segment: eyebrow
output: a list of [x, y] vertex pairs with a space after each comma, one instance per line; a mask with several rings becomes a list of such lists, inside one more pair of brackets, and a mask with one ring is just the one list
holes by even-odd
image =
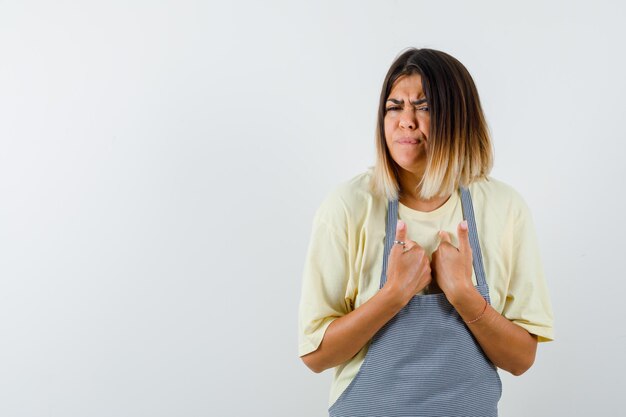
[[[419, 105], [427, 102], [427, 99], [425, 98], [421, 99], [419, 99], [411, 102], [411, 104], [415, 105]], [[403, 100], [398, 100], [390, 98], [386, 100], [396, 104], [400, 105], [405, 103], [404, 102]]]

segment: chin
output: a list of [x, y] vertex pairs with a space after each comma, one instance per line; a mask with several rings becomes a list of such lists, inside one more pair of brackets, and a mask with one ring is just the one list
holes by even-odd
[[402, 171], [413, 174], [418, 175], [422, 175], [423, 173], [423, 169], [424, 165], [420, 164], [410, 164], [400, 163], [396, 162]]
[[426, 164], [425, 158], [394, 158], [394, 162], [401, 168], [406, 171], [414, 173], [418, 172], [424, 168]]

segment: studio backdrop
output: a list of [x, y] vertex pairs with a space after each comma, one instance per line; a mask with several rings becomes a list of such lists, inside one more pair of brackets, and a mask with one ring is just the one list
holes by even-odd
[[460, 59], [475, 79], [494, 142], [495, 164], [492, 175], [518, 190], [532, 211], [555, 315], [555, 342], [540, 345], [535, 365], [520, 378], [501, 372], [505, 390], [499, 407], [501, 416], [616, 416], [622, 411], [626, 342], [624, 318], [624, 216], [626, 59], [623, 52], [625, 5], [617, 1], [587, 1], [314, 1], [0, 1], [0, 415], [8, 417], [213, 416], [325, 416], [332, 370], [314, 375], [297, 357], [297, 315], [303, 266], [315, 210], [331, 190], [374, 164], [374, 133], [378, 96], [386, 70], [398, 53], [408, 46], [440, 49]]

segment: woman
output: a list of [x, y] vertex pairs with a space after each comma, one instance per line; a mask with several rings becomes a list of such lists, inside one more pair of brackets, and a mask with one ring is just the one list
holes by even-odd
[[492, 163], [492, 148], [475, 84], [465, 67], [454, 58], [440, 51], [409, 49], [396, 59], [385, 78], [379, 104], [377, 136], [377, 160], [374, 169], [355, 177], [332, 193], [317, 211], [304, 272], [299, 322], [300, 332], [299, 353], [306, 365], [316, 372], [335, 367], [329, 410], [331, 416], [496, 416], [501, 387], [496, 367], [520, 376], [533, 364], [538, 341], [552, 340], [552, 315], [530, 214], [521, 197], [508, 186], [488, 176]]

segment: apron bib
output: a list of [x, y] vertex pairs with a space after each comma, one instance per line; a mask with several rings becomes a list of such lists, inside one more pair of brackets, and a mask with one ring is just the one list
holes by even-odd
[[[462, 319], [443, 293], [414, 296], [404, 308], [375, 334], [360, 370], [350, 384], [329, 409], [329, 417], [394, 417], [398, 416], [417, 417], [493, 417], [497, 416], [497, 404], [501, 395], [501, 382], [496, 368], [485, 355]], [[461, 199], [464, 219], [468, 222], [469, 237], [473, 253], [473, 266], [477, 281], [476, 289], [489, 302], [489, 291], [486, 281], [470, 193], [468, 189], [461, 189]], [[395, 238], [398, 204], [396, 200], [389, 202], [388, 209], [383, 266], [380, 282], [381, 289], [386, 281], [388, 257]]]

